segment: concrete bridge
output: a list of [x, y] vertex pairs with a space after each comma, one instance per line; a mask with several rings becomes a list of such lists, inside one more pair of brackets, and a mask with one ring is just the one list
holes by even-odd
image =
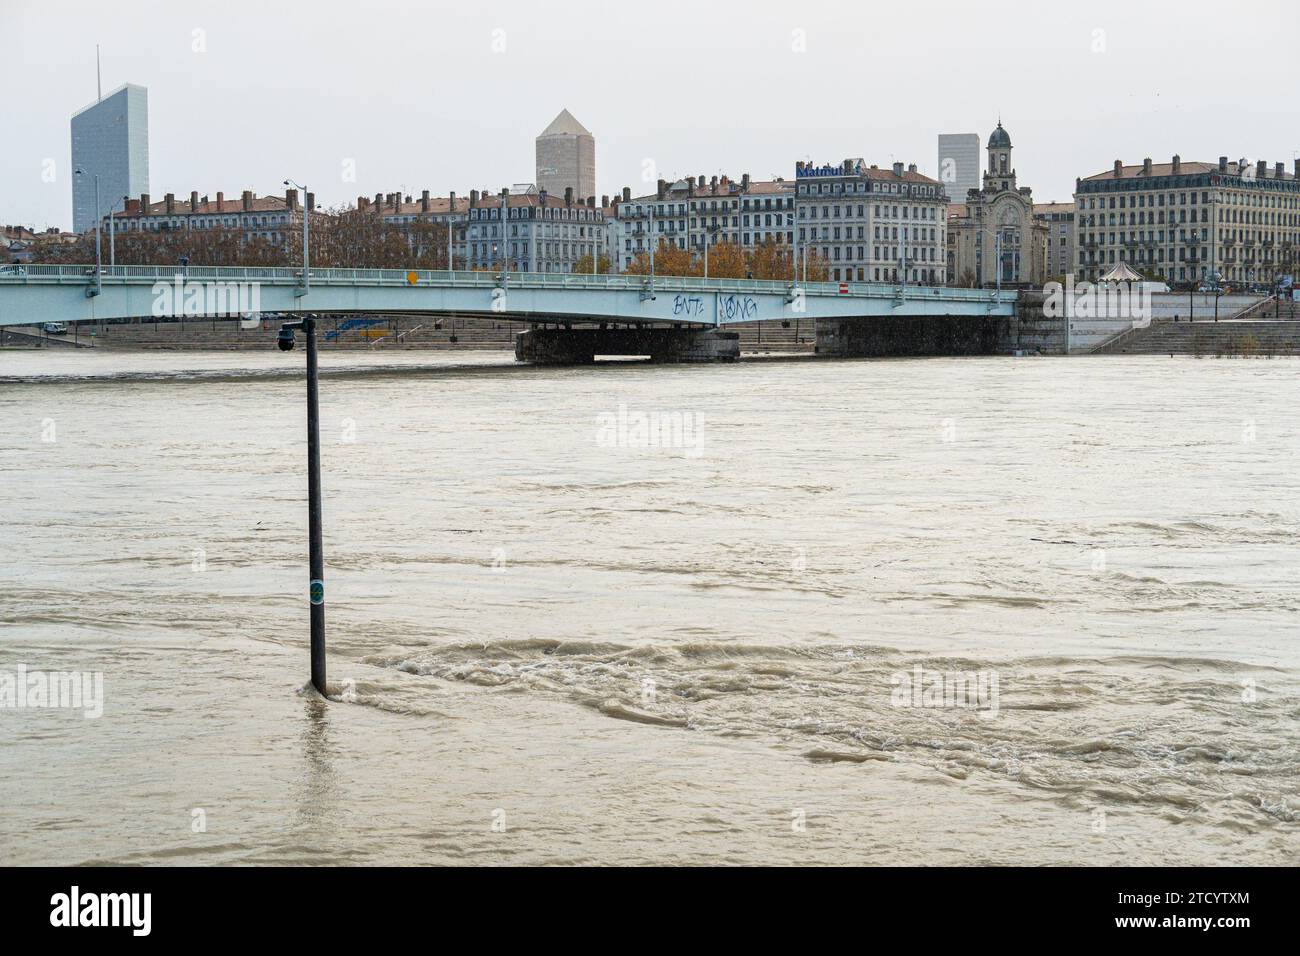
[[463, 272], [363, 269], [313, 269], [305, 289], [300, 268], [104, 266], [97, 277], [94, 266], [29, 265], [0, 267], [0, 325], [141, 318], [236, 316], [255, 313], [380, 314], [450, 314], [493, 317], [534, 323], [519, 339], [517, 355], [521, 360], [543, 362], [584, 362], [599, 354], [648, 354], [668, 360], [695, 361], [728, 360], [739, 354], [736, 333], [724, 331], [728, 325], [753, 321], [808, 319], [837, 323], [837, 328], [872, 320], [913, 320], [933, 326], [935, 321], [1010, 319], [1016, 315], [1016, 293], [875, 283], [821, 283], [658, 276]]

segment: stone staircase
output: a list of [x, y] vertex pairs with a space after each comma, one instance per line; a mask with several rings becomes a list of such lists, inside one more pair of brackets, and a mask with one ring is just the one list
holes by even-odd
[[1263, 357], [1300, 355], [1300, 320], [1283, 319], [1279, 321], [1261, 319], [1187, 323], [1159, 320], [1144, 328], [1131, 330], [1101, 346], [1092, 354], [1146, 354]]
[[793, 320], [775, 320], [727, 325], [726, 330], [740, 332], [740, 349], [742, 353], [813, 353], [816, 345], [815, 319], [802, 319], [797, 322]]

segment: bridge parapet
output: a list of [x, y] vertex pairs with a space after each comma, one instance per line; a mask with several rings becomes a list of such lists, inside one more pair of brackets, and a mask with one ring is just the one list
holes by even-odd
[[974, 317], [1013, 314], [1016, 294], [941, 287], [903, 287], [878, 283], [809, 283], [798, 286], [792, 281], [664, 276], [465, 272], [369, 269], [311, 269], [309, 293], [303, 294], [301, 270], [290, 267], [105, 266], [96, 278], [95, 266], [31, 265], [0, 269], [0, 324], [177, 316], [206, 318], [203, 292], [215, 286], [237, 286], [254, 294], [254, 305], [242, 304], [239, 311], [344, 314], [458, 313], [541, 322], [607, 322], [713, 327], [756, 320], [961, 315]]

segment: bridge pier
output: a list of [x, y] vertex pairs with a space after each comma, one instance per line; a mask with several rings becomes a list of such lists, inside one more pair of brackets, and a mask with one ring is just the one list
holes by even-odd
[[900, 317], [817, 319], [816, 324], [816, 351], [819, 355], [861, 357], [976, 355], [998, 354], [1008, 320], [991, 317], [929, 316]]
[[516, 336], [516, 361], [539, 365], [571, 365], [592, 363], [597, 355], [647, 355], [655, 362], [672, 363], [735, 362], [739, 357], [739, 333], [709, 329], [673, 328], [577, 329], [533, 328]]

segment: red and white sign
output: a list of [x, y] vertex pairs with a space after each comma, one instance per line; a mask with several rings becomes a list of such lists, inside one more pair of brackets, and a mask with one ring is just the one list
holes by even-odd
[[848, 294], [848, 284], [845, 282], [841, 282], [839, 285], [839, 294]]

